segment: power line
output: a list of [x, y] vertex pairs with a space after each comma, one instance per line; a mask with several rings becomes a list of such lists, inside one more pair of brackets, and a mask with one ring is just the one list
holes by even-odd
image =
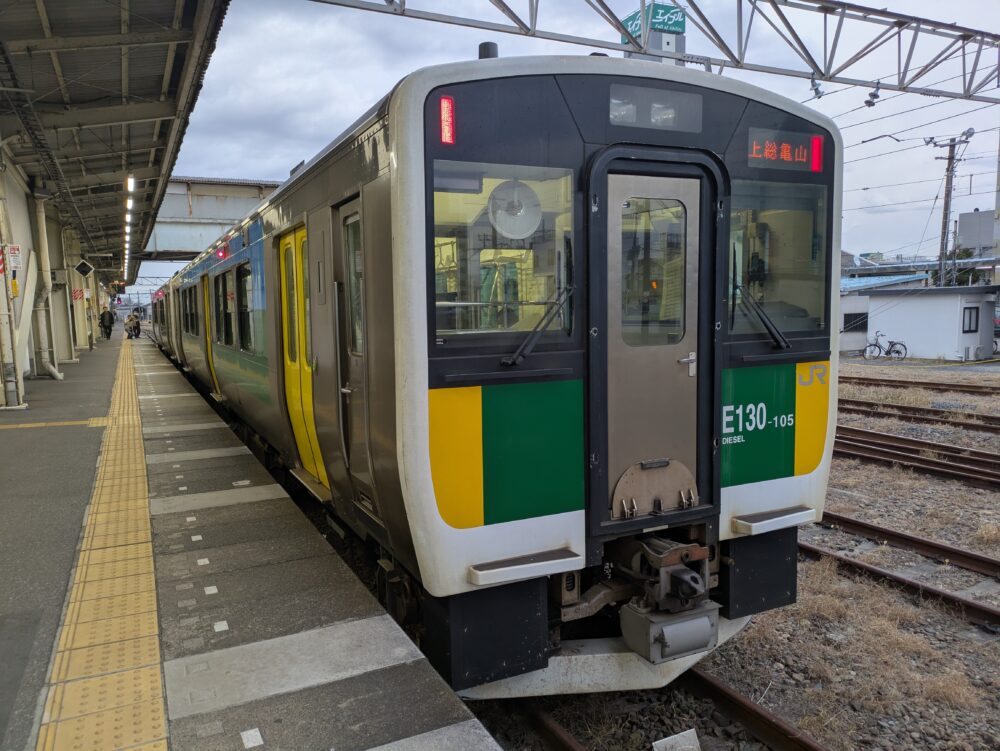
[[869, 159], [873, 159], [879, 157], [911, 150], [923, 147], [924, 143], [921, 143], [916, 145], [890, 151], [867, 156], [845, 161], [844, 165], [860, 161], [865, 161]]
[[[997, 106], [991, 103], [964, 112], [955, 114], [902, 129], [883, 135], [893, 136], [935, 124], [941, 122], [959, 117], [965, 116], [981, 110], [995, 106]], [[850, 148], [861, 145], [868, 141], [861, 141], [844, 148]], [[982, 132], [989, 132], [988, 130]]]
[[[937, 196], [933, 198], [896, 202], [876, 205], [856, 207], [842, 209], [843, 212], [894, 206], [928, 202], [937, 200]], [[959, 198], [969, 196], [982, 195], [995, 193], [995, 190], [989, 190], [980, 192], [968, 193], [955, 196], [953, 198]]]
[[861, 121], [853, 124], [845, 125], [840, 127], [841, 131], [867, 124], [913, 112], [947, 103], [955, 100], [943, 100], [934, 102], [898, 112], [889, 114], [879, 117]]
[[[843, 192], [855, 192], [902, 186], [931, 182], [938, 182], [941, 178], [932, 178], [926, 179], [899, 183], [878, 185], [844, 190]], [[992, 176], [998, 174], [995, 172], [980, 172], [978, 173], [971, 173], [967, 175], [962, 175], [961, 178], [972, 177], [984, 175], [988, 175]], [[960, 178], [956, 177], [956, 180]]]

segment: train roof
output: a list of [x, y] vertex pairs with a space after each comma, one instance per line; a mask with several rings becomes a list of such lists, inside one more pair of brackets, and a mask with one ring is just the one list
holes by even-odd
[[721, 75], [664, 62], [657, 62], [600, 55], [564, 55], [560, 56], [526, 56], [463, 61], [425, 67], [408, 74], [390, 91], [319, 152], [291, 174], [282, 184], [248, 214], [173, 276], [182, 275], [213, 252], [221, 243], [232, 237], [235, 230], [246, 225], [304, 178], [327, 157], [387, 114], [389, 109], [414, 108], [421, 111], [428, 92], [440, 86], [460, 82], [537, 75], [611, 75], [679, 82], [733, 94], [777, 108], [820, 126], [833, 134], [838, 155], [843, 146], [838, 126], [832, 119], [800, 103], [766, 89]]

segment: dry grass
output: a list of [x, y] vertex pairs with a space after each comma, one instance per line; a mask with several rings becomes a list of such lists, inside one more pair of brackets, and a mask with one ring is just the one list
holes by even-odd
[[967, 370], [965, 366], [951, 364], [941, 367], [942, 363], [900, 363], [884, 361], [872, 362], [857, 360], [841, 359], [840, 370], [844, 375], [870, 377], [877, 377], [910, 380], [935, 381], [944, 383], [977, 384], [1000, 386], [1000, 368], [996, 374], [986, 372]]
[[982, 698], [979, 691], [971, 685], [966, 675], [952, 670], [948, 670], [940, 674], [923, 678], [920, 688], [922, 696], [926, 701], [943, 704], [955, 708], [974, 708], [982, 705]]
[[988, 522], [979, 525], [971, 537], [976, 541], [982, 544], [996, 544], [1000, 543], [1000, 524]]

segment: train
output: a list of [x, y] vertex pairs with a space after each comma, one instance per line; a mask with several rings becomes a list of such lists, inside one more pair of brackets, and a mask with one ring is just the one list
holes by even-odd
[[837, 295], [843, 144], [835, 123], [809, 108], [753, 85], [677, 65], [594, 55], [479, 59], [417, 69], [153, 295], [152, 336], [170, 357], [252, 431], [332, 516], [379, 550], [378, 594], [396, 619], [412, 625], [425, 655], [455, 690], [472, 699], [662, 687], [741, 629], [752, 615], [796, 601], [797, 526], [821, 519], [834, 439], [837, 372]]

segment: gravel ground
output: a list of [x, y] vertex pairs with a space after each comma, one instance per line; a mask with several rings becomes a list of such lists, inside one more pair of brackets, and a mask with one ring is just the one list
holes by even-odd
[[953, 392], [939, 392], [916, 388], [897, 388], [881, 386], [870, 386], [851, 383], [841, 383], [838, 387], [838, 396], [847, 399], [858, 399], [872, 401], [881, 404], [894, 404], [908, 406], [949, 410], [994, 415], [1000, 415], [1000, 405], [996, 396]]
[[856, 460], [834, 457], [826, 506], [833, 511], [990, 555], [1000, 558], [1000, 492], [972, 487], [958, 481], [948, 480], [899, 468], [865, 463]]
[[946, 364], [936, 361], [922, 361], [908, 360], [901, 363], [884, 359], [868, 361], [858, 357], [842, 357], [840, 361], [840, 372], [844, 375], [913, 380], [936, 381], [951, 383], [963, 383], [1000, 386], [1000, 362], [959, 364], [952, 363]]
[[996, 637], [958, 620], [927, 603], [917, 607], [903, 595], [879, 584], [838, 575], [831, 559], [799, 562], [799, 600], [795, 605], [757, 615], [745, 631], [712, 654], [702, 664], [748, 696], [762, 697], [761, 704], [802, 728], [833, 751], [853, 749], [930, 749], [939, 750], [1000, 749], [1000, 643]]
[[960, 427], [911, 422], [889, 418], [872, 418], [862, 415], [839, 413], [838, 424], [858, 428], [917, 439], [991, 452], [1000, 454], [1000, 433], [972, 431]]
[[[684, 690], [668, 687], [658, 690], [551, 697], [532, 699], [572, 733], [590, 751], [648, 751], [654, 741], [692, 728], [696, 729], [703, 751], [766, 751], [767, 746], [753, 739], [742, 728], [717, 711], [711, 702], [695, 697]], [[545, 751], [511, 702], [490, 701], [486, 702], [472, 702], [468, 705], [505, 751]]]
[[810, 525], [799, 529], [799, 539], [894, 572], [915, 580], [995, 606], [1000, 606], [1000, 584], [990, 577], [955, 566], [933, 560], [914, 552], [875, 542], [861, 536], [817, 525]]

